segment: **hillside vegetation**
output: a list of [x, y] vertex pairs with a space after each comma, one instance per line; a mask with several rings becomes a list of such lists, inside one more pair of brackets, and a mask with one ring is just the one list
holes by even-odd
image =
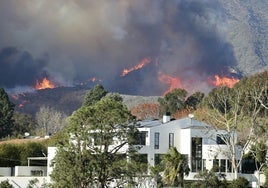
[[221, 0], [222, 4], [223, 4], [225, 9], [225, 13], [227, 17], [227, 22], [228, 40], [233, 46], [238, 65], [237, 68], [245, 75], [250, 75], [268, 68], [267, 61], [268, 63], [268, 37], [267, 39], [268, 31], [268, 1], [264, 0]]

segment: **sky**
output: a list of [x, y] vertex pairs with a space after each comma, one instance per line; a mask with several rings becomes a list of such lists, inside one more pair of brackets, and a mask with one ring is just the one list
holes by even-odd
[[49, 0], [43, 1], [39, 0], [0, 0], [0, 86], [8, 89], [23, 90], [34, 87], [37, 80], [41, 80], [45, 77], [53, 82], [57, 87], [64, 86], [69, 86], [102, 84], [107, 90], [124, 94], [145, 95], [160, 95], [172, 88], [183, 88], [190, 92], [198, 91], [207, 92], [213, 87], [210, 81], [216, 75], [227, 76], [229, 68], [236, 65], [232, 45], [227, 42], [228, 27], [223, 7], [218, 0], [133, 0]]

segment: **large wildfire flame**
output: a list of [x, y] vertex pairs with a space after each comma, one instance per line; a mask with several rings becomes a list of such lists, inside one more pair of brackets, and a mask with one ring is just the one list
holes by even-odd
[[38, 90], [45, 89], [50, 88], [48, 89], [52, 89], [56, 87], [54, 83], [48, 79], [47, 78], [44, 78], [40, 81], [36, 80], [36, 84], [35, 84], [34, 88]]
[[158, 74], [158, 79], [160, 82], [168, 84], [169, 86], [168, 91], [167, 89], [164, 93], [164, 95], [176, 88], [183, 88], [183, 87], [179, 78], [170, 76], [171, 75], [161, 73], [160, 71]]
[[214, 78], [216, 80], [211, 80], [210, 82], [215, 86], [226, 86], [230, 88], [232, 88], [235, 84], [239, 82], [240, 80], [233, 77], [229, 77], [225, 76], [220, 77], [219, 75], [215, 75]]
[[142, 59], [137, 65], [128, 69], [125, 68], [122, 72], [121, 76], [125, 76], [131, 72], [142, 68], [148, 64], [151, 63], [152, 60], [151, 57], [147, 57], [143, 59]]

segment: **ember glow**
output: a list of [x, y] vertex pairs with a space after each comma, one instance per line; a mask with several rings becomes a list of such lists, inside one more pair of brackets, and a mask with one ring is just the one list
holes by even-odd
[[159, 73], [158, 78], [159, 81], [163, 83], [168, 84], [169, 86], [168, 90], [165, 91], [163, 95], [164, 95], [176, 88], [183, 88], [181, 82], [179, 78], [170, 76], [170, 75]]
[[34, 88], [38, 90], [45, 89], [52, 89], [56, 87], [54, 83], [48, 79], [47, 78], [43, 78], [42, 81], [40, 81], [36, 80], [36, 84], [35, 84]]
[[128, 69], [125, 68], [122, 72], [121, 76], [125, 76], [131, 72], [142, 68], [148, 64], [151, 63], [152, 59], [149, 57], [142, 59], [137, 65]]
[[211, 80], [212, 84], [216, 86], [226, 86], [230, 88], [232, 88], [235, 84], [239, 82], [240, 80], [233, 77], [225, 77], [227, 76], [220, 77], [219, 75], [215, 75], [214, 78], [216, 80]]

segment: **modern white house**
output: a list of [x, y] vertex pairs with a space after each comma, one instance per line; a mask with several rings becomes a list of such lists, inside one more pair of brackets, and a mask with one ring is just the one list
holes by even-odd
[[[165, 115], [162, 120], [146, 120], [138, 122], [139, 126], [138, 129], [140, 134], [136, 144], [141, 146], [138, 152], [144, 156], [141, 158], [147, 158], [148, 166], [153, 166], [159, 163], [161, 159], [161, 155], [167, 154], [170, 147], [176, 147], [179, 152], [187, 157], [191, 172], [189, 177], [193, 178], [196, 173], [205, 170], [211, 170], [213, 166], [218, 166], [219, 172], [224, 173], [232, 172], [232, 169], [229, 155], [227, 145], [223, 142], [222, 137], [226, 134], [226, 130], [216, 130], [211, 126], [202, 122], [195, 120], [192, 115], [183, 119], [171, 120], [170, 116]], [[48, 150], [48, 165], [56, 153], [54, 147], [50, 147]], [[240, 160], [241, 154], [239, 147], [237, 147], [237, 154], [236, 158]], [[126, 144], [120, 151], [122, 152], [126, 152], [128, 147]], [[53, 169], [48, 166], [48, 174], [50, 174]], [[116, 144], [116, 139], [113, 140]]]
[[[171, 120], [169, 116], [164, 116], [162, 121], [158, 120], [141, 121], [139, 130], [141, 135], [140, 143], [142, 146], [138, 153], [146, 155], [150, 166], [160, 163], [161, 155], [168, 153], [170, 147], [176, 147], [180, 153], [187, 156], [190, 169], [194, 173], [204, 170], [211, 170], [213, 166], [217, 165], [220, 172], [225, 173], [232, 171], [227, 145], [223, 142], [222, 137], [226, 134], [226, 130], [216, 130], [211, 126], [202, 122], [195, 120], [192, 114], [188, 117], [176, 120]], [[238, 146], [237, 149], [237, 154], [236, 158], [240, 160], [241, 153]]]

